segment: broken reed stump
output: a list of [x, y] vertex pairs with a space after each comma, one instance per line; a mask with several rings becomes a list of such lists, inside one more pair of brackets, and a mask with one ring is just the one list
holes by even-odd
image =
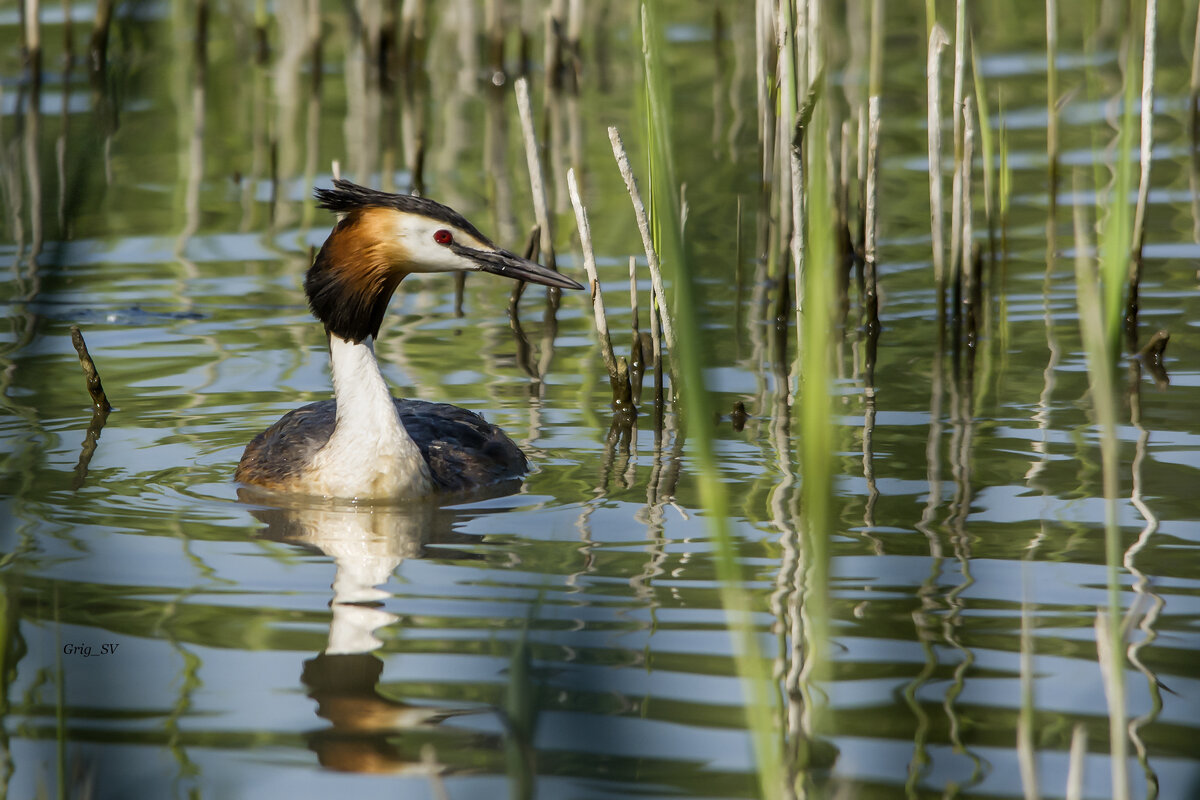
[[73, 487], [76, 491], [82, 487], [87, 475], [88, 466], [96, 448], [100, 434], [111, 408], [105, 392], [98, 372], [88, 350], [80, 329], [74, 325], [70, 327], [71, 338], [84, 373], [87, 388], [93, 404], [93, 414], [82, 446], [79, 460], [76, 466]]
[[1142, 363], [1155, 381], [1157, 387], [1161, 390], [1166, 389], [1170, 383], [1169, 376], [1163, 363], [1163, 355], [1170, 338], [1169, 332], [1165, 330], [1159, 330], [1154, 334], [1143, 348], [1136, 354], [1136, 358]]
[[107, 415], [112, 409], [102, 385], [101, 378], [89, 353], [82, 334], [78, 326], [71, 325], [70, 331], [73, 344], [78, 356], [85, 377], [86, 385], [96, 413]]

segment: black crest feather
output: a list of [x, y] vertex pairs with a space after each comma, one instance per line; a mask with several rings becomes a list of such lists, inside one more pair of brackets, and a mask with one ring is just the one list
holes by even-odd
[[334, 179], [334, 189], [314, 188], [314, 195], [318, 202], [318, 206], [344, 215], [362, 209], [375, 207], [390, 208], [407, 213], [414, 213], [452, 225], [489, 245], [494, 246], [490, 240], [476, 229], [469, 221], [456, 211], [431, 199], [412, 195], [393, 194], [368, 188], [343, 179]]

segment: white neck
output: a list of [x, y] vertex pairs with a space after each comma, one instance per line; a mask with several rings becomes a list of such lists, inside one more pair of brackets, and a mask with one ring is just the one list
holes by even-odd
[[314, 493], [343, 498], [393, 498], [426, 495], [434, 489], [427, 463], [401, 422], [373, 352], [373, 340], [369, 337], [356, 344], [330, 333], [329, 337], [332, 373], [337, 409], [335, 431], [313, 461], [310, 479]]

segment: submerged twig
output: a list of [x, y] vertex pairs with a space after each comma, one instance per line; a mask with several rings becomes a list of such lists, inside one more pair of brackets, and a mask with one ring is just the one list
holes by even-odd
[[1138, 352], [1137, 357], [1150, 373], [1159, 389], [1166, 389], [1170, 382], [1169, 376], [1163, 363], [1163, 355], [1170, 338], [1169, 332], [1165, 330], [1159, 330], [1152, 336], [1144, 347]]
[[79, 327], [72, 325], [70, 329], [72, 341], [78, 356], [86, 381], [86, 385], [94, 407], [97, 412], [107, 414], [112, 408], [104, 391], [100, 376], [90, 355]]

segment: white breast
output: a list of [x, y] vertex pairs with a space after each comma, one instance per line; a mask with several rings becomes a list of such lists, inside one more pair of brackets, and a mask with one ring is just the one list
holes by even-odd
[[434, 486], [428, 466], [400, 420], [390, 392], [381, 374], [373, 352], [373, 343], [370, 337], [357, 344], [330, 334], [330, 348], [333, 379], [337, 408], [336, 427], [330, 439], [314, 458], [299, 488], [307, 493], [346, 498], [375, 499], [420, 496], [432, 493]]

